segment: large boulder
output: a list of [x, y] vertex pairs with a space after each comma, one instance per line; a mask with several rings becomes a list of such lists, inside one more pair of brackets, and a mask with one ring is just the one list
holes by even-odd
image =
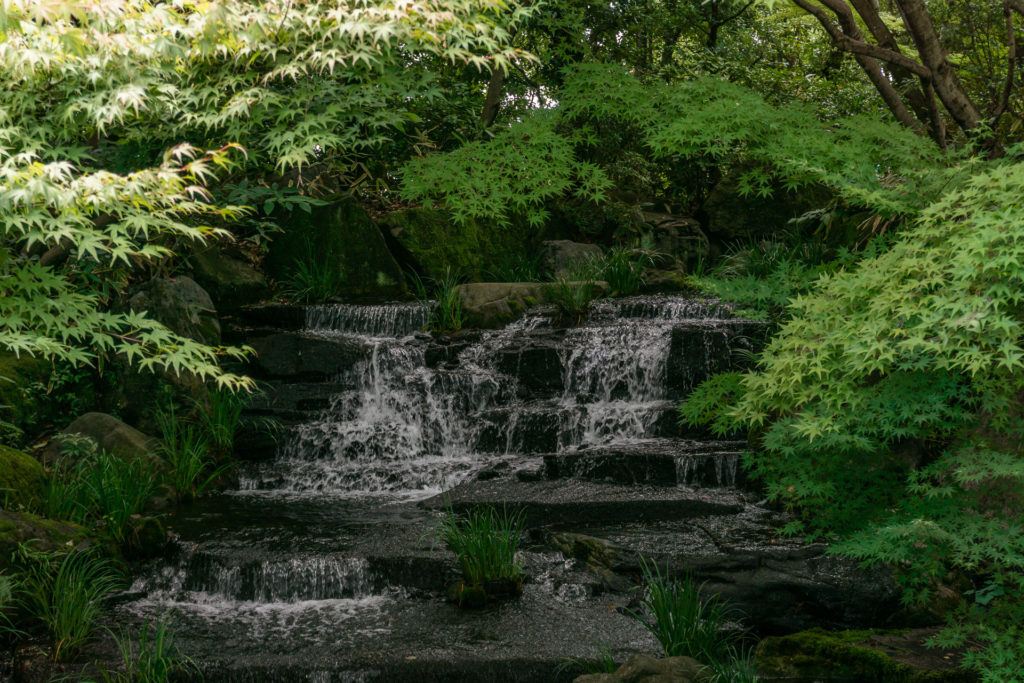
[[713, 677], [707, 667], [689, 657], [670, 657], [659, 659], [645, 655], [635, 655], [613, 673], [591, 674], [577, 677], [574, 683], [701, 683], [710, 682]]
[[484, 225], [475, 220], [463, 223], [454, 222], [448, 213], [439, 209], [414, 207], [393, 212], [382, 218], [381, 225], [396, 257], [410, 269], [434, 279], [440, 279], [450, 274], [476, 281], [487, 278], [503, 277], [499, 273], [517, 265], [513, 261], [518, 256], [533, 253], [538, 237], [538, 230], [528, 225], [516, 223], [506, 226]]
[[580, 268], [603, 257], [603, 251], [599, 245], [576, 242], [568, 240], [550, 240], [542, 243], [541, 250], [541, 275], [551, 278], [571, 276]]
[[38, 509], [44, 494], [46, 476], [42, 465], [33, 457], [12, 448], [0, 446], [0, 507], [7, 509]]
[[284, 232], [275, 237], [270, 246], [264, 264], [269, 275], [280, 281], [288, 279], [302, 264], [317, 263], [322, 267], [336, 268], [341, 276], [342, 290], [339, 294], [344, 299], [361, 302], [384, 301], [407, 297], [403, 272], [388, 247], [380, 230], [365, 210], [352, 198], [345, 198], [330, 204], [313, 208], [309, 213], [297, 211], [290, 214]]
[[710, 243], [698, 220], [688, 217], [656, 212], [644, 212], [643, 217], [646, 231], [652, 246], [660, 259], [666, 262], [657, 264], [664, 268], [677, 264], [684, 268], [686, 272], [692, 272], [699, 264], [707, 262], [710, 254]]
[[221, 331], [216, 309], [208, 293], [192, 279], [184, 276], [167, 278], [154, 278], [140, 288], [128, 301], [132, 310], [139, 312], [146, 311], [148, 315], [179, 335], [193, 339], [202, 343], [214, 345], [220, 343]]
[[546, 295], [546, 285], [535, 283], [471, 283], [458, 286], [457, 290], [461, 304], [462, 320], [465, 327], [489, 329], [499, 328], [518, 318], [530, 307], [544, 303]]
[[26, 544], [38, 551], [49, 552], [71, 549], [83, 549], [94, 545], [95, 541], [89, 537], [87, 530], [78, 524], [46, 519], [33, 514], [8, 510], [0, 510], [0, 572], [8, 569], [12, 564], [12, 560], [20, 544]]
[[154, 453], [158, 445], [155, 439], [130, 426], [113, 416], [104, 413], [90, 412], [78, 417], [53, 439], [44, 452], [44, 461], [53, 462], [68, 450], [62, 443], [60, 436], [85, 437], [94, 441], [100, 449], [120, 458], [127, 459], [135, 459], [144, 458], [159, 462]]
[[206, 288], [220, 311], [233, 311], [245, 305], [258, 302], [266, 298], [269, 292], [267, 281], [263, 274], [241, 258], [228, 254], [220, 246], [212, 245], [195, 252], [190, 258], [195, 279]]
[[908, 683], [972, 683], [978, 680], [974, 674], [959, 668], [962, 653], [926, 647], [925, 641], [936, 633], [933, 629], [919, 629], [906, 631], [847, 631], [829, 632], [815, 629], [785, 636], [764, 638], [756, 649], [756, 665], [761, 680], [813, 683], [876, 681], [898, 681]]

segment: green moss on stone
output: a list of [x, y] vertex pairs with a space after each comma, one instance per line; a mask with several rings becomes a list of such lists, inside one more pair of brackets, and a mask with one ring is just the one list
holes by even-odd
[[430, 277], [438, 279], [450, 272], [474, 281], [501, 279], [501, 271], [518, 257], [519, 261], [526, 260], [537, 246], [538, 234], [536, 229], [515, 224], [509, 226], [483, 225], [475, 221], [465, 224], [454, 223], [445, 211], [425, 208], [410, 208], [394, 212], [384, 218], [382, 224], [411, 260]]
[[0, 445], [0, 507], [7, 509], [39, 509], [44, 491], [46, 476], [43, 467], [37, 460], [26, 454], [12, 448]]
[[32, 384], [45, 382], [50, 372], [50, 364], [44, 360], [24, 355], [19, 357], [12, 353], [0, 352], [0, 427], [4, 423], [12, 425], [14, 429], [0, 430], [0, 443], [6, 442], [11, 444], [20, 443], [22, 434], [33, 434], [42, 409], [38, 392], [32, 390]]
[[800, 681], [858, 681], [880, 683], [965, 683], [976, 680], [969, 672], [946, 665], [934, 668], [922, 663], [913, 664], [898, 660], [872, 643], [880, 636], [899, 640], [901, 632], [867, 631], [850, 631], [830, 632], [814, 629], [782, 637], [770, 637], [762, 640], [757, 649], [756, 658], [759, 672], [764, 678]]
[[317, 207], [308, 213], [296, 211], [281, 221], [284, 232], [273, 239], [264, 264], [267, 273], [279, 281], [286, 280], [299, 264], [314, 261], [328, 267], [337, 267], [344, 283], [343, 294], [346, 298], [357, 301], [370, 301], [400, 298], [406, 295], [403, 273], [387, 246], [380, 230], [367, 213], [354, 199], [346, 198], [328, 205]]
[[[9, 569], [20, 544], [26, 544], [39, 551], [48, 552], [93, 546], [97, 543], [83, 526], [69, 522], [46, 519], [33, 514], [4, 510], [0, 510], [0, 572]], [[103, 546], [107, 550], [113, 550], [108, 546]]]

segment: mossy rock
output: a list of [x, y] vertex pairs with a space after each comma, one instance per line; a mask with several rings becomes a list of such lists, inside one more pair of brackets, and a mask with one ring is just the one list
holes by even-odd
[[12, 559], [16, 553], [20, 544], [27, 544], [35, 550], [45, 552], [87, 548], [98, 544], [83, 526], [69, 522], [46, 519], [33, 514], [0, 509], [0, 571], [4, 571], [12, 566]]
[[978, 678], [958, 666], [959, 654], [926, 648], [923, 642], [935, 632], [928, 629], [900, 631], [849, 631], [831, 632], [815, 629], [780, 637], [770, 637], [761, 641], [756, 652], [757, 669], [764, 681], [778, 680], [808, 682], [909, 683], [974, 683]]
[[483, 225], [479, 222], [457, 223], [443, 210], [426, 208], [408, 208], [391, 213], [382, 219], [381, 224], [393, 242], [396, 256], [412, 270], [419, 271], [431, 278], [438, 279], [450, 274], [476, 281], [492, 279], [518, 262], [528, 262], [535, 255], [539, 240], [538, 229], [514, 223], [508, 226]]
[[279, 282], [287, 280], [302, 264], [315, 261], [326, 267], [336, 267], [340, 273], [342, 285], [341, 298], [358, 302], [388, 301], [407, 297], [403, 272], [389, 249], [380, 230], [365, 210], [353, 198], [345, 198], [329, 204], [313, 208], [310, 212], [295, 211], [280, 221], [285, 231], [273, 239], [264, 262], [265, 271]]
[[46, 475], [42, 466], [35, 458], [15, 449], [0, 445], [0, 507], [7, 509], [39, 509], [44, 492], [46, 480]]

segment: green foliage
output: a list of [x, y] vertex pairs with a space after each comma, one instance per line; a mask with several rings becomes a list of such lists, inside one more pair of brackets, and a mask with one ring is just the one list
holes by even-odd
[[558, 665], [557, 673], [575, 676], [593, 674], [610, 674], [615, 672], [619, 667], [610, 648], [602, 647], [598, 652], [597, 656], [593, 658], [576, 657], [567, 659]]
[[43, 510], [46, 517], [100, 525], [119, 545], [129, 542], [132, 527], [132, 517], [142, 512], [156, 491], [156, 473], [151, 462], [144, 458], [122, 458], [99, 449], [92, 439], [77, 437], [64, 437], [61, 444], [62, 456], [54, 466], [44, 494]]
[[18, 633], [13, 624], [10, 613], [14, 610], [17, 605], [17, 593], [20, 586], [13, 577], [0, 573], [0, 643], [7, 637]]
[[579, 324], [588, 312], [591, 304], [597, 296], [597, 287], [591, 278], [575, 274], [560, 276], [551, 284], [546, 287], [545, 294], [546, 300], [553, 305], [559, 318], [563, 323], [573, 325]]
[[455, 332], [461, 330], [463, 324], [461, 299], [458, 289], [460, 277], [448, 269], [442, 277], [431, 281], [433, 301], [429, 299], [426, 288], [422, 280], [418, 280], [419, 285], [417, 289], [421, 299], [432, 303], [429, 324], [430, 329], [440, 332]]
[[885, 563], [897, 567], [908, 603], [925, 604], [951, 570], [966, 574], [980, 585], [1003, 587], [986, 593], [989, 603], [967, 612], [957, 634], [974, 633], [987, 647], [968, 659], [989, 680], [1004, 680], [1000, 662], [1016, 658], [996, 625], [1012, 622], [1004, 614], [1024, 612], [1011, 597], [1024, 585], [1024, 521], [1019, 503], [1024, 497], [1024, 460], [1020, 446], [1024, 425], [1019, 397], [1024, 386], [1021, 299], [1024, 271], [1024, 163], [1011, 159], [979, 167], [967, 180], [955, 183], [894, 241], [890, 249], [863, 259], [857, 266], [824, 275], [810, 293], [795, 298], [788, 311], [791, 317], [764, 352], [759, 368], [738, 381], [734, 376], [696, 395], [684, 413], [701, 423], [714, 420], [719, 430], [740, 427], [758, 429], [762, 449], [749, 455], [746, 465], [764, 482], [771, 497], [799, 511], [806, 531], [841, 537], [834, 550], [871, 563]]
[[322, 303], [338, 297], [343, 293], [346, 283], [345, 274], [338, 263], [331, 263], [319, 256], [308, 253], [307, 257], [295, 264], [281, 284], [281, 293], [290, 300], [301, 303]]
[[[180, 419], [172, 404], [168, 404], [155, 415], [161, 438], [159, 452], [168, 465], [167, 483], [171, 485], [180, 499], [188, 500], [203, 495], [227, 470], [228, 464], [218, 466], [211, 452], [210, 442], [213, 432], [208, 436], [200, 427]], [[219, 424], [215, 427], [220, 430], [228, 425]], [[220, 437], [225, 437], [227, 432], [221, 432]], [[207, 415], [206, 420], [213, 419]]]
[[478, 508], [461, 517], [452, 512], [447, 513], [442, 523], [440, 531], [441, 538], [448, 548], [456, 555], [464, 578], [469, 585], [479, 587], [497, 581], [522, 582], [522, 568], [515, 556], [523, 532], [524, 522], [523, 513], [491, 508]]
[[[0, 7], [0, 60], [5, 76], [0, 87], [0, 324], [0, 348], [84, 364], [115, 353], [144, 368], [188, 372], [233, 388], [246, 382], [218, 368], [221, 355], [240, 356], [238, 349], [213, 349], [174, 334], [141, 314], [115, 312], [107, 283], [133, 267], [167, 258], [178, 248], [227, 234], [222, 226], [245, 216], [247, 209], [220, 201], [216, 195], [231, 175], [247, 188], [277, 186], [265, 177], [311, 170], [302, 180], [327, 184], [355, 175], [406, 127], [416, 123], [422, 102], [440, 97], [431, 70], [439, 64], [473, 65], [479, 69], [506, 68], [520, 53], [509, 45], [511, 29], [531, 12], [517, 4], [494, 0], [441, 0], [409, 10], [384, 3], [334, 1], [249, 3], [131, 0], [112, 4], [62, 0], [45, 3], [15, 0]], [[64, 254], [45, 266], [38, 255], [53, 247]], [[274, 210], [266, 199], [260, 209]]]
[[600, 261], [594, 264], [594, 271], [593, 278], [606, 281], [611, 289], [612, 294], [626, 296], [637, 293], [645, 283], [643, 270], [654, 265], [657, 254], [649, 250], [638, 248], [629, 248], [618, 246], [609, 250]]
[[718, 597], [701, 598], [700, 588], [690, 576], [675, 577], [663, 571], [655, 564], [643, 561], [644, 591], [641, 601], [642, 611], [632, 612], [631, 616], [644, 625], [659, 642], [666, 656], [686, 656], [708, 664], [724, 660], [728, 652], [729, 639], [725, 630], [733, 610]]
[[27, 565], [23, 579], [23, 589], [25, 606], [33, 618], [47, 629], [53, 649], [53, 658], [58, 661], [75, 655], [96, 631], [105, 599], [120, 586], [120, 577], [108, 561], [92, 551], [73, 551], [60, 555], [41, 554], [23, 548], [24, 560]]
[[122, 668], [114, 672], [104, 670], [101, 674], [102, 683], [168, 683], [190, 673], [198, 673], [199, 669], [192, 660], [182, 655], [175, 646], [166, 624], [160, 622], [155, 625], [146, 623], [135, 633], [125, 630], [114, 637], [122, 660]]
[[614, 64], [578, 64], [568, 71], [558, 94], [558, 108], [528, 115], [486, 141], [470, 143], [452, 152], [415, 159], [405, 167], [404, 195], [411, 200], [443, 203], [458, 221], [486, 218], [507, 222], [510, 214], [524, 214], [535, 224], [547, 217], [546, 201], [570, 196], [597, 203], [607, 199], [612, 165], [622, 156], [623, 146], [656, 159], [661, 173], [669, 178], [683, 162], [707, 171], [728, 166], [738, 168], [740, 193], [767, 196], [776, 188], [794, 191], [825, 186], [845, 205], [868, 208], [888, 218], [913, 213], [939, 194], [945, 180], [943, 155], [933, 144], [905, 129], [872, 116], [849, 117], [824, 126], [810, 109], [798, 104], [773, 105], [749, 88], [708, 77], [686, 82], [644, 83]]
[[488, 141], [469, 143], [442, 157], [431, 156], [414, 159], [405, 167], [403, 193], [406, 198], [426, 201], [441, 200], [457, 222], [466, 222], [476, 219], [494, 219], [507, 226], [513, 215], [524, 215], [531, 225], [540, 225], [549, 215], [543, 205], [546, 200], [571, 192], [574, 196], [592, 201], [603, 199], [611, 184], [603, 172], [594, 165], [577, 160], [573, 140], [556, 131], [556, 117], [546, 112], [531, 116], [515, 127], [501, 131]]
[[198, 414], [201, 427], [206, 434], [213, 449], [222, 455], [230, 455], [233, 450], [236, 433], [241, 422], [242, 414], [247, 401], [247, 396], [221, 390], [213, 390], [207, 396], [205, 402], [196, 401], [194, 406]]

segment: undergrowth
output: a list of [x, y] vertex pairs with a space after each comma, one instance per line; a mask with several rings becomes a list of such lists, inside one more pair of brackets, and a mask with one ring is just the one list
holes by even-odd
[[524, 528], [524, 513], [488, 507], [473, 510], [462, 516], [449, 511], [445, 516], [440, 529], [441, 539], [456, 556], [465, 581], [472, 586], [485, 586], [489, 583], [499, 581], [522, 582], [522, 567], [516, 559], [516, 554]]

